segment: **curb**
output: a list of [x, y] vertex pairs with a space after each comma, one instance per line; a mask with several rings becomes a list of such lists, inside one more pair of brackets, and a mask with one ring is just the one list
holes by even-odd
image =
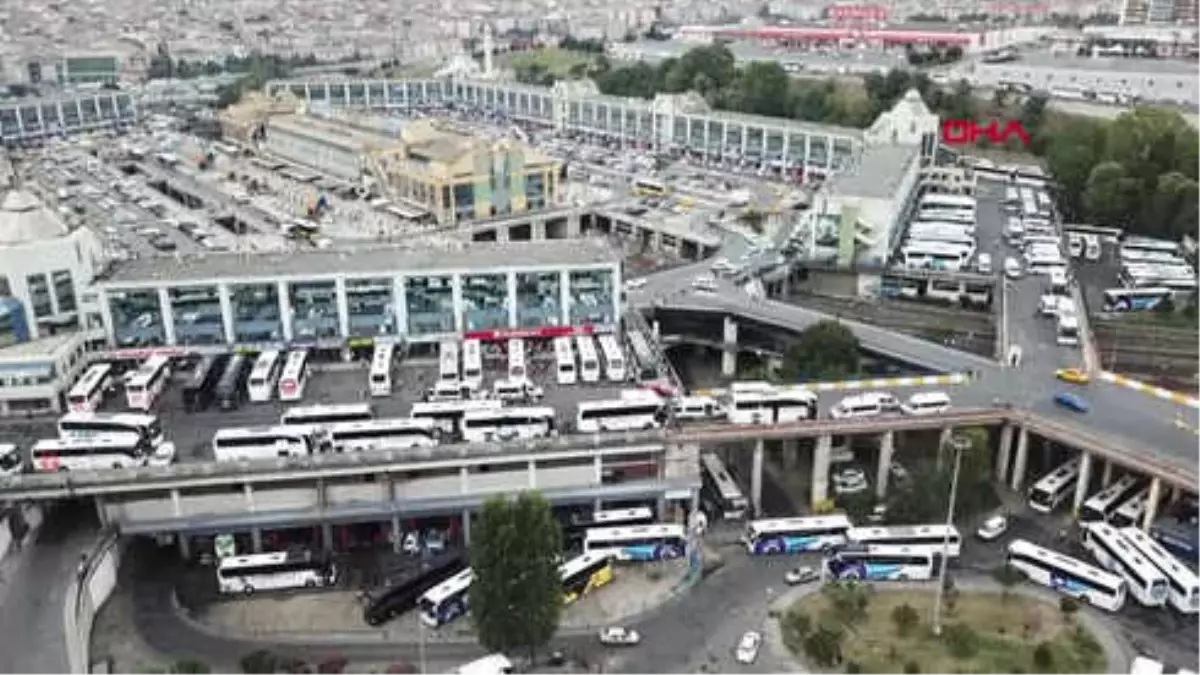
[[1200, 399], [1160, 387], [1149, 385], [1138, 380], [1107, 371], [1102, 371], [1099, 376], [1103, 381], [1153, 396], [1157, 398], [1196, 409], [1200, 409]]
[[[795, 385], [816, 392], [852, 391], [896, 387], [917, 387], [942, 385], [946, 386], [968, 384], [973, 377], [968, 373], [955, 373], [946, 375], [880, 378], [831, 382], [801, 383]], [[728, 393], [728, 388], [713, 388], [692, 391], [694, 395], [718, 396]]]

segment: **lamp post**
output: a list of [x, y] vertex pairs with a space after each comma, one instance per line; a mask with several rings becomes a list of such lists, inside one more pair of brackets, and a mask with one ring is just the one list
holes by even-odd
[[959, 477], [963, 452], [971, 446], [970, 441], [962, 436], [955, 436], [950, 440], [950, 445], [955, 452], [955, 459], [947, 511], [946, 527], [943, 539], [938, 582], [935, 592], [935, 601], [933, 611], [932, 630], [935, 636], [940, 636], [942, 631], [941, 620], [941, 612], [942, 602], [945, 586], [951, 528], [953, 523]]

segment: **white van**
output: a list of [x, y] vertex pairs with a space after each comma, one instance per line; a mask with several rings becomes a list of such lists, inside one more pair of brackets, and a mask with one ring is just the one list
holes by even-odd
[[1011, 256], [1006, 258], [1004, 266], [1004, 272], [1007, 277], [1011, 279], [1018, 279], [1022, 277], [1023, 273], [1022, 267], [1020, 261], [1014, 257]]
[[1067, 292], [1068, 280], [1065, 268], [1052, 268], [1049, 273], [1050, 287], [1051, 293], [1064, 296]]
[[902, 408], [904, 413], [910, 415], [921, 415], [940, 414], [945, 412], [949, 409], [951, 404], [949, 396], [943, 392], [919, 392], [911, 396]]
[[992, 258], [989, 253], [980, 253], [977, 257], [976, 266], [978, 273], [991, 275], [993, 273]]
[[896, 411], [900, 409], [900, 403], [892, 394], [884, 392], [872, 392], [844, 398], [830, 409], [830, 417], [836, 419], [868, 417]]
[[425, 397], [425, 402], [445, 402], [469, 400], [477, 397], [478, 393], [477, 387], [471, 383], [463, 381], [444, 381], [440, 380], [427, 390]]
[[508, 402], [518, 401], [523, 402], [533, 402], [540, 401], [544, 396], [544, 390], [523, 377], [496, 381], [493, 386], [493, 396], [501, 401]]
[[673, 412], [676, 419], [683, 420], [707, 420], [720, 418], [725, 416], [725, 412], [716, 400], [708, 396], [685, 396], [676, 400], [673, 406]]

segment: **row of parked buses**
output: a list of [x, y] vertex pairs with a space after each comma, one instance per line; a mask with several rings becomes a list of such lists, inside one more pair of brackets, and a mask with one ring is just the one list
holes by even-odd
[[[159, 420], [153, 415], [130, 413], [111, 414], [83, 412], [70, 412], [59, 419], [57, 438], [37, 440], [30, 449], [30, 465], [34, 471], [44, 472], [79, 471], [132, 468], [143, 466], [166, 466], [175, 460], [176, 449], [173, 443], [166, 441]], [[14, 473], [24, 469], [23, 461], [20, 466], [8, 466], [6, 473]]]
[[578, 382], [595, 383], [605, 379], [610, 382], [625, 382], [627, 375], [625, 353], [617, 338], [609, 333], [594, 338], [590, 336], [560, 337], [554, 339], [556, 377], [558, 384], [571, 385]]

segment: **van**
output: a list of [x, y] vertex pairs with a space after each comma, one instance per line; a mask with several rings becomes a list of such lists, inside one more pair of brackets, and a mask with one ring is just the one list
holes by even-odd
[[985, 253], [980, 253], [977, 258], [976, 263], [976, 267], [979, 274], [993, 274], [992, 259], [991, 254]]
[[1079, 258], [1083, 255], [1084, 249], [1084, 240], [1083, 236], [1077, 233], [1070, 233], [1068, 236], [1068, 250], [1071, 258]]
[[892, 394], [884, 392], [873, 392], [864, 394], [846, 397], [832, 407], [830, 411], [830, 417], [837, 419], [868, 417], [896, 411], [900, 409], [900, 403]]
[[462, 381], [439, 381], [427, 390], [424, 398], [425, 402], [444, 402], [469, 400], [477, 397], [478, 391], [477, 386], [473, 383]]
[[1005, 277], [1006, 276], [1011, 279], [1017, 279], [1021, 278], [1023, 273], [1021, 263], [1014, 257], [1006, 257], [1004, 268]]
[[673, 407], [673, 414], [677, 420], [706, 420], [719, 418], [724, 416], [725, 412], [716, 400], [708, 396], [685, 396], [676, 400]]
[[504, 402], [532, 402], [539, 401], [545, 396], [542, 388], [523, 378], [510, 379], [498, 380], [493, 385], [493, 396]]
[[940, 414], [946, 412], [950, 407], [950, 397], [943, 392], [920, 392], [910, 396], [902, 409], [905, 414], [912, 415], [921, 415]]
[[1067, 293], [1068, 280], [1065, 268], [1052, 268], [1049, 272], [1050, 287], [1053, 294], [1064, 295]]

